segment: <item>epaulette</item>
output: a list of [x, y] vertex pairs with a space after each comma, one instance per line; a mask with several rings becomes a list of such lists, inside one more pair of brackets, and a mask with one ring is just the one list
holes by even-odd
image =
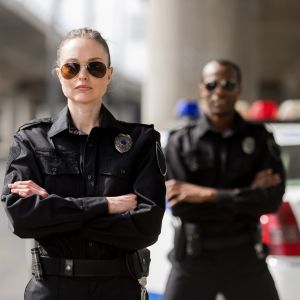
[[22, 125], [18, 128], [18, 131], [34, 126], [38, 124], [45, 123], [52, 123], [52, 118], [48, 117], [46, 118], [44, 118], [34, 119]]

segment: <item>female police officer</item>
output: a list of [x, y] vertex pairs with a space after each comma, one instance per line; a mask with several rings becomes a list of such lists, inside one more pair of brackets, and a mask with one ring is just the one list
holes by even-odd
[[63, 92], [67, 99], [67, 105], [56, 118], [34, 120], [22, 126], [15, 135], [9, 156], [2, 199], [14, 233], [22, 238], [33, 238], [38, 242], [40, 254], [34, 256], [34, 276], [28, 284], [25, 291], [25, 299], [56, 299], [103, 299], [107, 300], [122, 299], [136, 300], [145, 297], [132, 269], [128, 270], [132, 250], [144, 248], [154, 243], [160, 232], [163, 213], [165, 192], [164, 179], [165, 168], [163, 156], [160, 149], [159, 136], [152, 126], [133, 124], [117, 121], [102, 103], [102, 99], [112, 78], [113, 69], [110, 65], [110, 57], [108, 45], [98, 32], [86, 28], [71, 31], [62, 41], [57, 52], [57, 72]]

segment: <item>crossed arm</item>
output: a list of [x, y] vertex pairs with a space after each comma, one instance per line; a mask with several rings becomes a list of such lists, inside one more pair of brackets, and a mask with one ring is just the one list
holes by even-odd
[[[181, 202], [197, 203], [212, 202], [216, 201], [218, 196], [218, 192], [216, 188], [204, 187], [189, 183], [178, 181], [173, 179], [166, 182], [167, 192], [167, 198], [171, 207]], [[108, 202], [108, 213], [111, 214], [126, 212], [137, 207], [137, 196], [133, 193], [124, 195], [106, 198]], [[48, 192], [31, 180], [26, 181], [17, 181], [8, 185], [8, 187], [12, 193], [17, 194], [22, 197], [27, 197], [35, 194], [45, 198], [49, 196]], [[251, 185], [252, 188], [266, 188], [274, 186], [280, 183], [282, 181], [278, 173], [273, 173], [271, 169], [266, 169], [257, 173]]]
[[[214, 188], [206, 187], [201, 186], [185, 182], [178, 181], [173, 179], [166, 181], [167, 193], [167, 198], [171, 207], [176, 205], [181, 202], [196, 203], [212, 202], [216, 202], [218, 197], [218, 190]], [[279, 174], [273, 173], [272, 169], [266, 169], [257, 173], [251, 185], [251, 188], [267, 188], [275, 186], [282, 182]]]
[[[108, 213], [111, 214], [122, 213], [128, 211], [137, 207], [137, 196], [134, 194], [128, 194], [112, 197], [106, 197], [108, 204]], [[11, 191], [11, 193], [17, 194], [22, 197], [28, 197], [34, 195], [38, 195], [44, 198], [49, 196], [48, 192], [43, 188], [38, 185], [32, 180], [28, 180], [26, 181], [17, 181], [8, 185], [8, 187]]]

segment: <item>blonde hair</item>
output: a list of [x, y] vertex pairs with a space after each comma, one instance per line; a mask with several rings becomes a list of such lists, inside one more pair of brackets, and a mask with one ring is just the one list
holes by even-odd
[[101, 45], [103, 46], [106, 51], [108, 55], [108, 67], [110, 67], [111, 63], [110, 53], [108, 45], [106, 41], [99, 32], [90, 28], [85, 27], [83, 28], [75, 29], [69, 32], [61, 41], [57, 50], [57, 65], [59, 65], [60, 58], [61, 54], [61, 50], [65, 43], [70, 40], [77, 38], [86, 38], [91, 39], [96, 41]]

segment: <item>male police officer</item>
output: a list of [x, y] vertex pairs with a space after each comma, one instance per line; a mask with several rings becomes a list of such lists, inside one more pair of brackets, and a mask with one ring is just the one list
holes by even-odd
[[260, 239], [258, 226], [260, 215], [276, 211], [281, 202], [284, 191], [284, 171], [279, 151], [272, 134], [265, 129], [263, 125], [251, 123], [243, 120], [233, 107], [241, 90], [241, 73], [239, 67], [230, 61], [214, 60], [207, 63], [202, 72], [202, 79], [199, 87], [200, 95], [205, 100], [204, 116], [196, 123], [171, 134], [166, 150], [168, 171], [167, 196], [173, 213], [180, 221], [180, 226], [176, 229], [174, 249], [171, 256], [172, 267], [165, 293], [165, 300], [206, 300], [215, 299], [216, 294], [221, 293], [229, 300], [278, 300], [278, 296], [271, 276], [267, 268], [263, 246]]

